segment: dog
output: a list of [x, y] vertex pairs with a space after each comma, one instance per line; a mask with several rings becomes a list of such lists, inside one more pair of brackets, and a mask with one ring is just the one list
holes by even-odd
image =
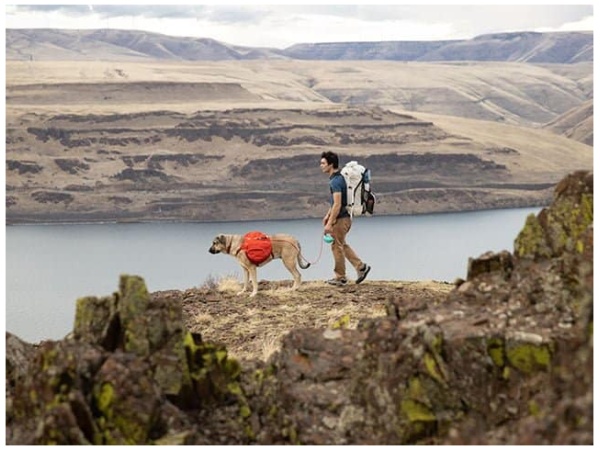
[[[290, 235], [284, 234], [275, 234], [270, 236], [272, 247], [271, 255], [262, 263], [259, 266], [263, 266], [275, 259], [282, 259], [284, 265], [292, 275], [294, 280], [291, 290], [297, 290], [301, 283], [301, 276], [296, 265], [297, 264], [303, 269], [309, 268], [310, 263], [305, 260], [301, 254], [301, 250], [300, 245], [297, 239]], [[243, 235], [231, 234], [219, 234], [214, 239], [209, 249], [210, 254], [216, 254], [221, 253], [228, 254], [236, 258], [243, 269], [244, 275], [244, 281], [242, 289], [237, 295], [243, 294], [247, 289], [249, 279], [252, 284], [252, 291], [249, 297], [253, 297], [258, 293], [257, 266], [248, 259], [245, 252], [241, 250], [243, 239]]]

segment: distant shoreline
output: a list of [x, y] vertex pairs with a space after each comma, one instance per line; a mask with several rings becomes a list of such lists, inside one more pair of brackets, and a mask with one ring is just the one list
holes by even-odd
[[[320, 215], [312, 217], [282, 218], [244, 219], [230, 220], [198, 220], [176, 219], [153, 219], [109, 220], [105, 219], [74, 221], [14, 221], [6, 220], [5, 226], [57, 226], [80, 225], [115, 225], [138, 224], [162, 224], [166, 223], [177, 224], [193, 224], [216, 223], [236, 223], [266, 221], [285, 221], [308, 220], [317, 220], [323, 217]], [[542, 203], [521, 206], [495, 207], [474, 209], [470, 209], [446, 211], [438, 211], [411, 213], [375, 214], [372, 216], [360, 216], [355, 220], [367, 220], [371, 217], [384, 217], [417, 216], [470, 213], [501, 210], [535, 208], [542, 208], [547, 207], [550, 203]]]

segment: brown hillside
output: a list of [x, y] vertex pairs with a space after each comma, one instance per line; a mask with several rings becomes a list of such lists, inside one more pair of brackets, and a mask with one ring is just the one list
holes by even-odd
[[[343, 161], [358, 159], [373, 170], [378, 201], [377, 214], [407, 214], [540, 205], [550, 200], [549, 188], [569, 171], [592, 168], [592, 148], [566, 138], [557, 138], [552, 132], [500, 124], [529, 121], [539, 106], [524, 107], [527, 86], [540, 82], [561, 85], [561, 93], [553, 101], [560, 111], [579, 101], [580, 89], [567, 94], [570, 85], [565, 74], [529, 65], [501, 66], [524, 81], [522, 100], [482, 102], [473, 94], [476, 80], [490, 80], [476, 89], [500, 89], [499, 65], [450, 65], [389, 63], [302, 63], [257, 61], [208, 63], [37, 63], [9, 62], [7, 70], [7, 222], [31, 222], [159, 220], [225, 220], [313, 217], [322, 215], [324, 181], [316, 163], [322, 150], [339, 151]], [[456, 115], [484, 116], [492, 112], [506, 120], [488, 121], [459, 119]], [[421, 93], [428, 100], [407, 108], [406, 92]], [[428, 115], [427, 110], [455, 109], [454, 117]], [[449, 89], [471, 98], [467, 103], [445, 96]], [[366, 96], [361, 103], [351, 100], [358, 94]], [[573, 73], [574, 80], [583, 77], [581, 70]], [[535, 121], [547, 117], [548, 108]], [[520, 117], [506, 108], [523, 113]]]
[[[162, 109], [182, 112], [252, 106], [285, 107], [309, 107], [319, 103], [339, 103], [360, 106], [376, 106], [494, 121], [525, 126], [540, 126], [593, 97], [593, 65], [589, 63], [544, 66], [524, 63], [470, 62], [427, 63], [380, 61], [232, 61], [210, 62], [163, 62], [151, 61], [142, 63], [90, 61], [29, 62], [7, 61], [7, 105], [9, 109], [32, 111], [47, 109], [51, 101], [59, 112], [120, 113]], [[180, 94], [163, 91], [162, 97], [150, 91], [147, 99], [138, 102], [135, 96], [121, 99], [122, 90], [106, 91], [117, 83], [134, 90], [152, 83], [181, 83], [188, 87], [200, 83], [216, 88], [216, 84], [240, 85], [248, 94], [217, 98], [206, 90], [182, 99]], [[67, 88], [70, 83], [87, 86], [88, 94], [77, 91], [81, 96], [78, 108]], [[30, 84], [39, 105], [33, 99], [24, 100], [22, 89], [28, 92]], [[37, 93], [44, 88], [44, 100]], [[103, 93], [100, 98], [93, 96], [92, 92]]]
[[546, 125], [545, 128], [591, 146], [593, 145], [593, 100], [588, 100], [581, 105], [568, 111]]

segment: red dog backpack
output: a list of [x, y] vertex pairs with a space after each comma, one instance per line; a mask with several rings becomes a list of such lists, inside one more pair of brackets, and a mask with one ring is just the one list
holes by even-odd
[[240, 250], [245, 251], [247, 258], [254, 264], [259, 265], [271, 256], [272, 252], [272, 246], [271, 239], [263, 233], [258, 231], [253, 231], [244, 235], [242, 245]]

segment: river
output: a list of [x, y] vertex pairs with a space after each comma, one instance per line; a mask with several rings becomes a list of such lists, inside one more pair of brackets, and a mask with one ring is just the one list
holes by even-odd
[[[100, 296], [109, 295], [116, 291], [120, 274], [135, 274], [143, 277], [150, 291], [199, 287], [209, 280], [232, 275], [241, 280], [241, 270], [233, 258], [226, 255], [211, 255], [208, 250], [214, 236], [220, 233], [243, 234], [248, 231], [259, 230], [270, 234], [280, 232], [292, 234], [299, 239], [305, 258], [316, 263], [302, 273], [304, 280], [326, 280], [332, 276], [333, 262], [329, 246], [321, 241], [322, 228], [320, 219], [250, 222], [47, 225], [6, 226], [6, 330], [29, 342], [37, 342], [44, 339], [61, 339], [72, 330], [76, 299], [87, 295]], [[410, 216], [357, 217], [347, 240], [362, 259], [372, 266], [368, 280], [427, 280], [450, 281], [466, 276], [468, 258], [479, 256], [487, 251], [512, 250], [514, 240], [523, 225], [528, 214], [539, 212], [540, 207]], [[276, 280], [291, 279], [280, 260], [259, 269], [259, 279]], [[348, 277], [355, 278], [354, 270], [348, 264]]]

